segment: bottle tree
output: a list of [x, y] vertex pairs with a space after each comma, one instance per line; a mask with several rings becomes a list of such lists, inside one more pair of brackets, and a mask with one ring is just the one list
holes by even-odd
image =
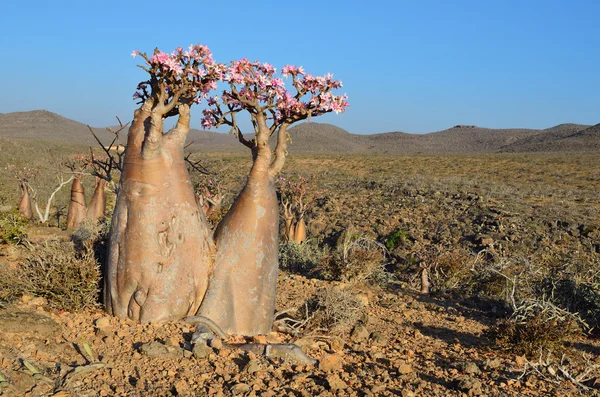
[[[138, 85], [134, 98], [140, 99], [128, 135], [117, 199], [112, 221], [106, 266], [104, 300], [106, 309], [110, 314], [145, 322], [156, 322], [180, 319], [196, 313], [205, 294], [214, 254], [212, 236], [203, 212], [198, 208], [184, 160], [183, 150], [185, 141], [190, 129], [190, 107], [205, 98], [222, 74], [222, 66], [214, 61], [207, 46], [197, 45], [187, 49], [179, 48], [170, 54], [157, 50], [150, 56], [135, 50], [132, 55], [141, 57], [145, 62], [140, 67], [148, 73], [149, 78]], [[174, 127], [165, 132], [164, 123], [168, 117], [178, 117]]]
[[[196, 314], [210, 318], [227, 333], [249, 335], [270, 333], [274, 312], [277, 275], [278, 212], [275, 179], [285, 163], [289, 127], [296, 122], [330, 112], [343, 112], [348, 105], [345, 96], [334, 95], [332, 91], [342, 85], [330, 75], [316, 77], [306, 74], [302, 67], [284, 66], [281, 76], [291, 78], [292, 92], [286, 89], [284, 81], [271, 65], [241, 59], [226, 66], [215, 63], [208, 48], [199, 45], [167, 54], [156, 50], [151, 57], [134, 51], [146, 61], [141, 67], [149, 74], [149, 80], [141, 82], [135, 95], [140, 101], [129, 131], [110, 237], [106, 269], [104, 298], [107, 312], [140, 321], [169, 321]], [[241, 143], [251, 150], [253, 162], [246, 184], [213, 234], [204, 213], [195, 200], [193, 188], [184, 163], [183, 148], [190, 126], [190, 107], [208, 95], [220, 79], [229, 86], [220, 97], [210, 98], [201, 124], [206, 128], [228, 125]], [[245, 138], [235, 117], [241, 112], [248, 112], [254, 128], [253, 138]], [[165, 118], [178, 116], [176, 125], [166, 133], [163, 128]], [[276, 137], [275, 149], [270, 148], [269, 139]]]
[[[253, 163], [246, 183], [227, 214], [215, 229], [216, 257], [207, 292], [198, 313], [215, 321], [225, 332], [251, 335], [269, 333], [273, 322], [278, 266], [278, 203], [275, 185], [275, 179], [283, 167], [287, 153], [286, 148], [289, 137], [289, 128], [293, 123], [330, 112], [343, 112], [348, 105], [345, 96], [334, 95], [331, 91], [343, 85], [330, 74], [316, 77], [306, 73], [302, 67], [286, 65], [281, 72], [282, 77], [291, 79], [291, 91], [286, 88], [284, 80], [276, 74], [275, 68], [267, 63], [252, 62], [244, 59], [231, 62], [223, 79], [229, 86], [220, 97], [214, 97], [209, 100], [210, 107], [205, 110], [202, 124], [206, 129], [215, 126], [228, 125], [241, 143], [251, 150]], [[241, 112], [248, 112], [254, 131], [253, 137], [247, 140], [238, 125], [236, 117]], [[277, 137], [274, 151], [268, 143], [271, 136]]]

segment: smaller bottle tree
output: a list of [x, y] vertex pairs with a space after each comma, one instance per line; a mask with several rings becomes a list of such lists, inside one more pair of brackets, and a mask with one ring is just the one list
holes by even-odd
[[[204, 110], [203, 127], [208, 128], [226, 125], [242, 144], [250, 150], [253, 162], [246, 184], [215, 231], [216, 258], [208, 289], [200, 309], [200, 314], [212, 319], [227, 332], [251, 335], [269, 333], [274, 313], [278, 266], [278, 223], [279, 215], [275, 181], [285, 162], [289, 137], [289, 127], [295, 123], [330, 112], [342, 113], [348, 105], [346, 95], [334, 95], [333, 90], [341, 88], [343, 83], [333, 79], [333, 75], [317, 76], [306, 73], [302, 67], [286, 65], [278, 76], [274, 67], [268, 63], [252, 62], [245, 58], [230, 63], [223, 79], [229, 86], [220, 97], [209, 98], [210, 107]], [[237, 117], [241, 111], [249, 115], [253, 128], [253, 137], [246, 137], [241, 131]], [[276, 136], [275, 148], [270, 148], [269, 139]], [[291, 79], [291, 89], [286, 88], [285, 78]]]
[[87, 212], [87, 208], [85, 196], [85, 190], [83, 184], [83, 180], [90, 162], [90, 157], [83, 154], [77, 154], [67, 159], [63, 162], [63, 166], [68, 169], [68, 173], [74, 176], [72, 180], [70, 199], [67, 212], [67, 228], [71, 228], [78, 227], [85, 218]]
[[18, 167], [12, 164], [9, 164], [6, 169], [8, 173], [12, 174], [19, 184], [21, 189], [21, 197], [19, 201], [18, 210], [21, 216], [31, 221], [33, 220], [33, 210], [31, 197], [32, 189], [30, 182], [33, 179], [39, 174], [39, 170], [37, 168], [27, 167]]
[[286, 178], [282, 176], [277, 179], [278, 194], [285, 226], [284, 241], [293, 241], [300, 245], [305, 241], [307, 236], [306, 217], [321, 194], [316, 190], [316, 181], [315, 177], [307, 178], [301, 175], [294, 175]]

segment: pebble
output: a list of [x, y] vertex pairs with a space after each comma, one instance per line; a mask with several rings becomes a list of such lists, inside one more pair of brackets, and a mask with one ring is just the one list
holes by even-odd
[[329, 354], [322, 357], [319, 361], [319, 369], [327, 372], [336, 371], [341, 371], [343, 368], [343, 359], [340, 355], [336, 354]]
[[369, 337], [370, 337], [370, 333], [366, 326], [360, 324], [356, 326], [355, 326], [352, 332], [351, 336], [353, 341], [357, 342], [361, 342], [368, 341]]

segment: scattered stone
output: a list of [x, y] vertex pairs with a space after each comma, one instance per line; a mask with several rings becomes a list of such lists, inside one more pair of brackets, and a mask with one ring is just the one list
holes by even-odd
[[246, 365], [244, 368], [245, 371], [251, 374], [258, 372], [261, 368], [260, 367], [260, 361], [256, 359], [251, 359]]
[[249, 391], [250, 390], [250, 386], [248, 384], [244, 383], [238, 383], [231, 388], [231, 391], [234, 396], [243, 394]]
[[371, 334], [371, 339], [374, 345], [376, 345], [383, 346], [388, 344], [390, 340], [388, 336], [383, 335], [380, 331], [376, 331]]
[[182, 396], [191, 394], [191, 390], [190, 387], [186, 381], [182, 380], [179, 380], [175, 382], [174, 386], [177, 393], [177, 394]]
[[165, 358], [168, 357], [183, 357], [183, 349], [176, 347], [172, 346], [168, 346], [164, 344], [157, 341], [153, 341], [142, 345], [140, 349], [140, 352], [148, 356]]
[[258, 344], [266, 344], [267, 342], [267, 336], [265, 335], [256, 335], [252, 337], [252, 342]]
[[206, 345], [202, 343], [196, 343], [192, 351], [194, 357], [198, 359], [204, 359], [208, 357], [212, 353], [212, 349]]
[[481, 373], [481, 372], [478, 366], [473, 362], [463, 362], [459, 364], [459, 369], [463, 372], [467, 374], [472, 374], [472, 375]]
[[221, 349], [223, 348], [223, 344], [221, 339], [217, 338], [210, 340], [210, 346], [213, 348], [217, 349]]
[[482, 385], [480, 381], [475, 379], [469, 378], [465, 378], [458, 383], [458, 390], [466, 393], [470, 396], [476, 396], [482, 394], [482, 390], [481, 389]]
[[106, 315], [105, 317], [98, 318], [95, 323], [96, 329], [95, 333], [98, 337], [102, 338], [110, 336], [113, 334], [113, 330], [110, 322], [110, 318]]
[[345, 389], [347, 385], [346, 384], [337, 374], [332, 374], [334, 375], [330, 375], [326, 378], [329, 385], [330, 389], [334, 391], [337, 390], [341, 390]]
[[401, 396], [404, 397], [415, 397], [415, 393], [412, 391], [408, 389], [403, 389], [401, 393]]
[[398, 370], [399, 374], [404, 375], [411, 373], [413, 370], [411, 366], [408, 364], [404, 363], [399, 365], [398, 366]]
[[501, 360], [497, 358], [493, 358], [495, 359], [490, 359], [486, 361], [486, 367], [490, 369], [495, 369], [499, 368], [502, 364]]
[[516, 355], [515, 360], [516, 365], [521, 366], [525, 365], [527, 361], [526, 357], [524, 356], [517, 356]]
[[319, 361], [319, 369], [327, 372], [336, 371], [341, 371], [343, 368], [343, 360], [341, 356], [337, 354], [329, 354], [322, 357]]
[[60, 331], [60, 325], [48, 316], [38, 313], [17, 311], [17, 312], [0, 313], [0, 331], [7, 333], [22, 334], [26, 335], [31, 334], [36, 334], [46, 337], [53, 336]]
[[356, 326], [355, 326], [351, 334], [352, 340], [355, 342], [361, 342], [368, 341], [369, 337], [370, 337], [370, 333], [366, 326], [360, 324]]

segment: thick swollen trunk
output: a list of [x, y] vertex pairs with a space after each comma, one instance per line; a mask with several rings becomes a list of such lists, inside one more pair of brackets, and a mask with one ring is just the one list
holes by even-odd
[[[116, 316], [144, 322], [160, 322], [180, 319], [186, 316], [196, 314], [206, 290], [208, 277], [211, 270], [210, 261], [214, 248], [205, 217], [197, 205], [189, 176], [184, 163], [183, 148], [185, 137], [171, 133], [165, 135], [155, 126], [162, 123], [160, 115], [151, 115], [150, 107], [145, 105], [137, 111], [129, 133], [119, 191], [112, 221], [105, 277], [104, 301], [107, 312]], [[180, 121], [189, 128], [189, 114], [180, 117]]]
[[299, 244], [303, 243], [306, 239], [306, 227], [305, 222], [303, 216], [297, 223], [295, 229], [294, 235], [294, 239], [297, 244]]
[[295, 234], [295, 226], [293, 222], [293, 217], [287, 217], [283, 220], [285, 220], [285, 240], [288, 241], [296, 241], [294, 240]]
[[107, 181], [101, 178], [96, 177], [95, 182], [95, 187], [94, 192], [89, 204], [86, 217], [91, 220], [96, 222], [101, 220], [105, 217], [106, 201], [106, 189]]
[[246, 185], [215, 232], [216, 247], [217, 251], [214, 270], [209, 282], [209, 287], [199, 313], [213, 320], [227, 333], [247, 335], [268, 334], [271, 330], [274, 312], [278, 267], [278, 204], [274, 180], [267, 170], [271, 153], [265, 153], [263, 158], [260, 154], [255, 161]]
[[85, 218], [86, 214], [85, 192], [80, 177], [75, 177], [72, 183], [71, 196], [68, 208], [67, 219], [67, 228], [71, 228], [78, 227]]
[[18, 209], [20, 214], [25, 218], [29, 220], [33, 220], [33, 214], [31, 200], [29, 193], [29, 189], [26, 183], [22, 183], [21, 187], [23, 191], [22, 196], [20, 200]]

